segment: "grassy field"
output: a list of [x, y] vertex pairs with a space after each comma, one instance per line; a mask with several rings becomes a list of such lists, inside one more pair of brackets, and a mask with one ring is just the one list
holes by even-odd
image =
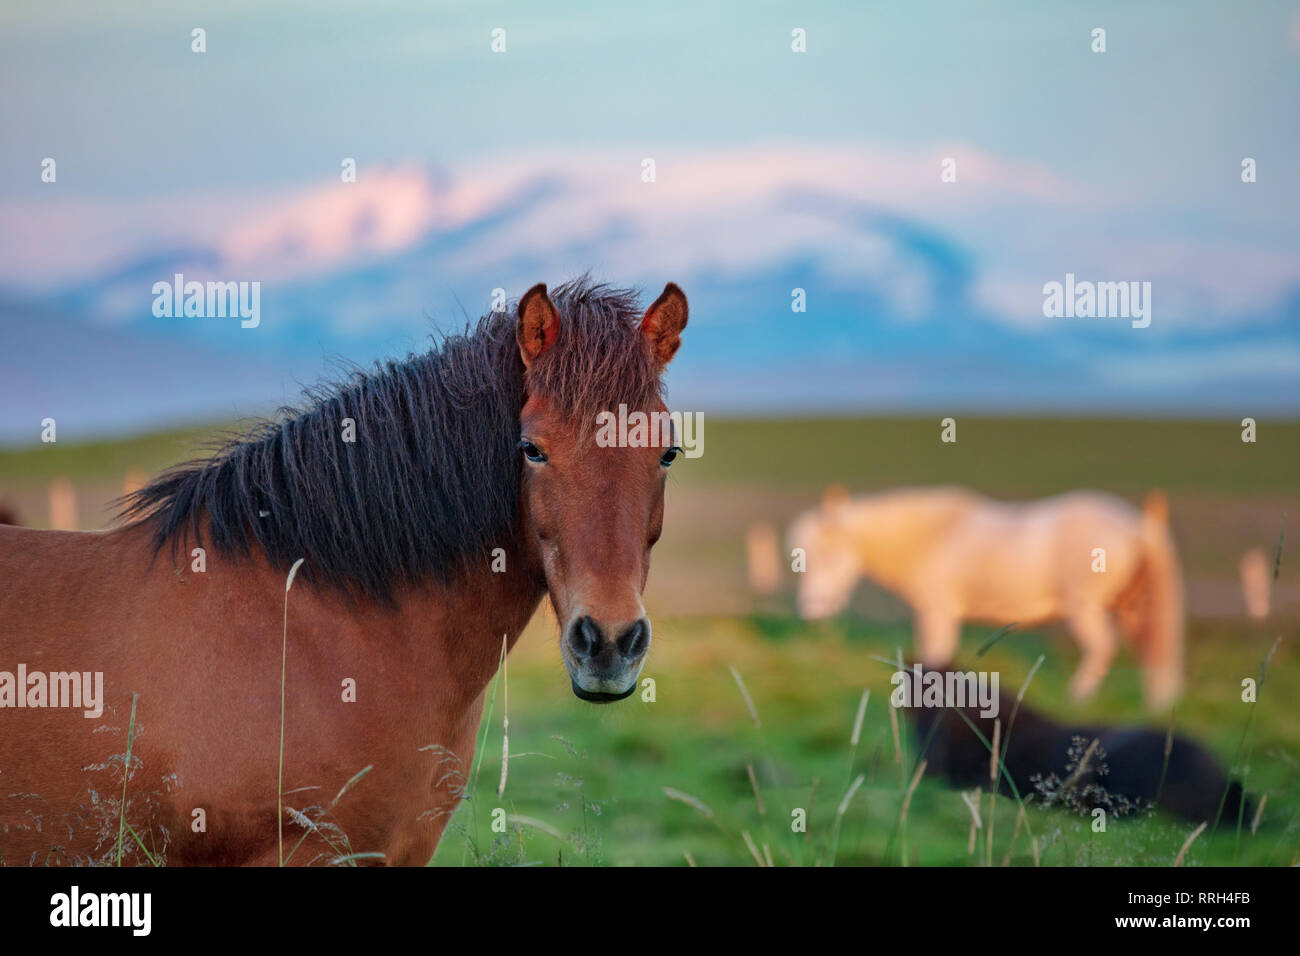
[[[971, 813], [960, 794], [924, 778], [911, 797], [905, 825], [899, 819], [916, 758], [916, 743], [904, 725], [896, 743], [888, 705], [890, 669], [876, 659], [912, 648], [905, 607], [867, 586], [845, 616], [812, 626], [794, 620], [787, 595], [757, 600], [745, 586], [744, 529], [761, 520], [779, 529], [833, 480], [862, 491], [904, 484], [960, 483], [1000, 497], [1035, 497], [1079, 487], [1103, 488], [1136, 500], [1152, 486], [1166, 489], [1184, 566], [1190, 609], [1186, 694], [1176, 713], [1177, 729], [1201, 741], [1242, 774], [1251, 793], [1268, 796], [1256, 833], [1232, 820], [1200, 835], [1186, 852], [1185, 864], [1294, 864], [1300, 857], [1300, 672], [1294, 652], [1300, 605], [1292, 546], [1286, 545], [1269, 621], [1249, 622], [1242, 611], [1236, 564], [1247, 547], [1274, 553], [1286, 513], [1291, 516], [1290, 541], [1300, 534], [1300, 423], [1261, 423], [1257, 444], [1242, 444], [1238, 422], [960, 419], [957, 444], [940, 443], [938, 419], [709, 420], [704, 457], [673, 466], [665, 537], [656, 551], [646, 602], [655, 621], [655, 645], [644, 676], [654, 678], [654, 698], [597, 708], [576, 701], [568, 688], [552, 626], [535, 619], [490, 695], [477, 768], [467, 768], [469, 792], [438, 851], [435, 864], [698, 865], [741, 864], [947, 864], [1171, 864], [1194, 827], [1163, 815], [1112, 821], [1095, 833], [1090, 818], [1063, 812], [982, 794], [975, 851], [970, 851]], [[0, 452], [0, 498], [13, 500], [30, 523], [43, 524], [45, 485], [61, 475], [76, 485], [82, 525], [99, 527], [128, 470], [151, 471], [190, 455], [206, 432], [200, 429], [96, 446], [52, 446]], [[1147, 724], [1132, 659], [1122, 655], [1096, 699], [1076, 707], [1064, 692], [1078, 652], [1063, 630], [1047, 627], [1010, 633], [979, 662], [1014, 693], [1043, 656], [1024, 699], [1060, 721]], [[1281, 638], [1255, 707], [1241, 701], [1241, 679], [1256, 676], [1276, 639]], [[510, 752], [505, 790], [499, 791], [507, 686]], [[988, 630], [971, 627], [962, 641], [966, 665]], [[869, 692], [856, 748], [849, 743], [864, 690]], [[507, 833], [491, 829], [498, 808], [507, 814]], [[799, 810], [806, 814], [806, 832], [791, 829]]]
[[[569, 696], [553, 637], [538, 627], [509, 661], [509, 774], [503, 796], [496, 794], [501, 773], [502, 695], [486, 721], [482, 766], [435, 862], [684, 864], [688, 856], [700, 865], [753, 863], [745, 834], [778, 865], [882, 864], [963, 865], [985, 858], [987, 830], [981, 828], [977, 853], [967, 852], [971, 815], [959, 794], [925, 778], [911, 799], [905, 845], [897, 825], [904, 794], [915, 764], [916, 743], [904, 725], [899, 760], [889, 716], [889, 669], [871, 658], [910, 646], [907, 628], [874, 626], [846, 620], [807, 628], [781, 615], [660, 620], [650, 675], [655, 681], [655, 702], [635, 698], [595, 712]], [[1225, 821], [1212, 839], [1202, 834], [1189, 851], [1186, 864], [1290, 864], [1297, 860], [1297, 735], [1293, 701], [1300, 688], [1295, 666], [1274, 660], [1242, 756], [1252, 791], [1270, 794], [1257, 834], [1236, 838], [1236, 820]], [[1233, 760], [1251, 712], [1239, 699], [1239, 676], [1255, 675], [1270, 642], [1266, 634], [1206, 629], [1199, 631], [1188, 662], [1197, 677], [1177, 714], [1177, 728], [1208, 744], [1226, 763]], [[1091, 819], [1032, 807], [1026, 815], [1042, 864], [1171, 864], [1194, 827], [1165, 816], [1110, 822], [1105, 833], [1092, 832]], [[1112, 672], [1100, 695], [1085, 708], [1069, 707], [1064, 691], [1073, 661], [1069, 646], [1052, 634], [1025, 631], [1000, 642], [979, 667], [999, 671], [1005, 688], [1018, 689], [1039, 654], [1047, 655], [1025, 698], [1037, 708], [1094, 722], [1142, 722], [1137, 673], [1124, 667]], [[995, 799], [993, 861], [1033, 865], [1034, 854], [1025, 825], [1012, 847], [1019, 807], [1013, 799]], [[490, 831], [492, 810], [499, 807], [530, 822], [504, 836]], [[849, 744], [863, 690], [870, 690], [857, 749]], [[731, 671], [741, 674], [759, 717], [756, 725]], [[837, 809], [857, 776], [864, 778], [837, 825]], [[792, 832], [792, 812], [807, 811], [807, 833]], [[984, 794], [979, 811], [987, 826], [991, 798]], [[971, 630], [963, 647], [973, 649], [982, 635]], [[668, 790], [691, 796], [698, 806], [670, 796]]]

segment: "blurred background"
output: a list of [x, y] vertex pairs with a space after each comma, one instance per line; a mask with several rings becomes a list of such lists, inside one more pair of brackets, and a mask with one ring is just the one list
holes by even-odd
[[[1012, 3], [266, 4], [236, 3], [46, 3], [0, 11], [0, 501], [35, 527], [104, 528], [112, 499], [246, 417], [270, 413], [334, 368], [423, 350], [506, 296], [582, 273], [655, 292], [672, 279], [691, 299], [691, 325], [668, 375], [670, 407], [705, 415], [704, 456], [673, 467], [666, 534], [655, 553], [647, 604], [655, 618], [657, 700], [592, 711], [569, 696], [550, 623], [538, 618], [510, 665], [511, 785], [465, 802], [438, 862], [747, 863], [968, 862], [968, 812], [956, 794], [923, 782], [912, 805], [917, 838], [899, 848], [897, 816], [910, 751], [888, 720], [888, 669], [871, 658], [912, 647], [907, 607], [867, 583], [840, 619], [806, 626], [791, 615], [788, 561], [757, 571], [745, 543], [771, 540], [831, 482], [860, 492], [910, 484], [962, 484], [1003, 499], [1098, 487], [1137, 501], [1153, 486], [1168, 491], [1190, 609], [1188, 693], [1176, 721], [1271, 795], [1259, 838], [1200, 842], [1193, 862], [1295, 862], [1300, 680], [1291, 647], [1300, 617], [1300, 585], [1284, 559], [1263, 617], [1247, 614], [1240, 564], [1247, 551], [1286, 555], [1285, 515], [1300, 515], [1300, 8], [1294, 2], [1038, 5]], [[1132, 659], [1121, 657], [1097, 700], [1075, 707], [1062, 694], [1078, 650], [1062, 630], [1047, 626], [1002, 640], [988, 658], [1012, 688], [1046, 655], [1026, 699], [1064, 720], [1145, 721]], [[1187, 833], [1164, 818], [1097, 836], [1079, 819], [1045, 813], [1039, 849], [1045, 862], [1170, 862]], [[184, 279], [261, 283], [260, 320], [155, 317], [153, 284]], [[1151, 320], [1044, 317], [1044, 285], [1078, 280], [1151, 282]], [[1240, 688], [1281, 636], [1247, 747]], [[1012, 804], [998, 825], [1010, 862], [1035, 861]], [[484, 723], [483, 781], [500, 777], [500, 707]], [[504, 801], [527, 820], [507, 841], [489, 831], [485, 809]], [[809, 833], [790, 833], [790, 807], [811, 807]], [[856, 747], [848, 746], [863, 689], [872, 688]], [[940, 443], [940, 418], [958, 420], [958, 442]], [[1244, 417], [1257, 420], [1257, 442], [1241, 441]], [[41, 442], [44, 419], [57, 422], [57, 443]], [[989, 631], [970, 628], [964, 650]]]

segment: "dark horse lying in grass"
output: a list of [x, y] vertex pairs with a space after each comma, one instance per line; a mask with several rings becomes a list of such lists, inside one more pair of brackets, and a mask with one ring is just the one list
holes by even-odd
[[[661, 533], [666, 472], [677, 451], [661, 432], [639, 447], [603, 447], [595, 441], [597, 413], [619, 407], [663, 413], [661, 374], [678, 348], [689, 310], [673, 284], [642, 314], [633, 294], [578, 280], [554, 292], [535, 285], [512, 314], [495, 312], [434, 350], [311, 394], [307, 406], [234, 442], [212, 458], [180, 466], [129, 497], [124, 527], [99, 534], [0, 528], [0, 673], [24, 664], [27, 686], [0, 683], [0, 858], [6, 864], [135, 862], [269, 864], [347, 857], [416, 865], [428, 862], [469, 774], [484, 694], [506, 643], [512, 646], [548, 590], [562, 627], [561, 650], [574, 693], [588, 702], [619, 700], [634, 692], [652, 637], [641, 601], [651, 550]], [[57, 685], [64, 697], [102, 671], [103, 717], [87, 720], [82, 708], [50, 707]], [[285, 580], [299, 558], [305, 559], [291, 593]]]
[[[944, 777], [950, 786], [962, 788], [990, 785], [990, 750], [997, 720], [1001, 720], [1000, 756], [1021, 797], [1042, 804], [1063, 805], [1080, 812], [1099, 807], [1120, 815], [1156, 807], [1198, 823], [1221, 820], [1234, 826], [1245, 799], [1244, 826], [1250, 826], [1253, 811], [1238, 781], [1230, 780], [1220, 762], [1200, 744], [1176, 734], [1165, 764], [1166, 731], [1142, 728], [1061, 725], [1001, 692], [996, 715], [982, 716], [978, 704], [943, 708], [906, 706], [905, 711], [917, 731], [917, 747], [923, 747], [929, 775]], [[1012, 794], [1004, 775], [999, 774], [1001, 793]]]

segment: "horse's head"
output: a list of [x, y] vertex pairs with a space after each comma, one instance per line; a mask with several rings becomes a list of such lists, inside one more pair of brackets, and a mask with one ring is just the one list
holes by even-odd
[[805, 512], [792, 522], [788, 535], [789, 547], [803, 549], [805, 566], [798, 576], [797, 607], [800, 617], [807, 620], [829, 617], [841, 611], [847, 606], [856, 583], [862, 572], [858, 556], [859, 544], [855, 539], [848, 513], [850, 508], [847, 492], [839, 486], [831, 486], [824, 495], [821, 507]]
[[598, 703], [622, 699], [633, 693], [651, 641], [651, 627], [640, 598], [648, 575], [650, 550], [661, 534], [666, 474], [678, 451], [660, 393], [659, 376], [678, 348], [689, 311], [684, 294], [671, 282], [638, 323], [604, 317], [599, 338], [564, 327], [566, 322], [592, 322], [580, 303], [558, 310], [540, 283], [519, 301], [516, 335], [525, 370], [525, 399], [520, 418], [521, 499], [526, 544], [542, 569], [561, 630], [561, 652], [576, 696]]

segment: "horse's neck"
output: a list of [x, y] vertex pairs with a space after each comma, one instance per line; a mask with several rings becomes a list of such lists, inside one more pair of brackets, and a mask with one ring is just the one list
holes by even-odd
[[863, 574], [880, 584], [892, 589], [896, 588], [898, 567], [893, 558], [893, 537], [875, 518], [876, 505], [862, 504], [854, 508], [846, 517], [852, 531], [852, 539], [855, 544], [858, 563]]
[[304, 619], [319, 621], [318, 633], [358, 642], [368, 657], [427, 676], [442, 702], [437, 709], [468, 714], [499, 667], [503, 643], [511, 650], [530, 620], [546, 590], [538, 574], [516, 545], [503, 541], [503, 553], [494, 561], [490, 550], [467, 562], [462, 570], [445, 582], [429, 581], [404, 587], [394, 595], [395, 606], [365, 600], [353, 602], [336, 595], [315, 595], [308, 591], [298, 598]]
[[468, 563], [465, 569], [446, 584], [434, 584], [415, 590], [401, 599], [402, 617], [415, 629], [431, 620], [439, 623], [437, 638], [463, 646], [466, 651], [488, 646], [494, 672], [504, 638], [508, 648], [512, 648], [537, 608], [545, 592], [544, 580], [518, 547], [503, 547], [494, 559], [490, 552]]
[[907, 595], [916, 590], [918, 576], [927, 560], [950, 532], [959, 513], [967, 509], [963, 502], [886, 499], [861, 503], [848, 517], [853, 527], [853, 538], [857, 544], [858, 560], [863, 573], [893, 591]]

